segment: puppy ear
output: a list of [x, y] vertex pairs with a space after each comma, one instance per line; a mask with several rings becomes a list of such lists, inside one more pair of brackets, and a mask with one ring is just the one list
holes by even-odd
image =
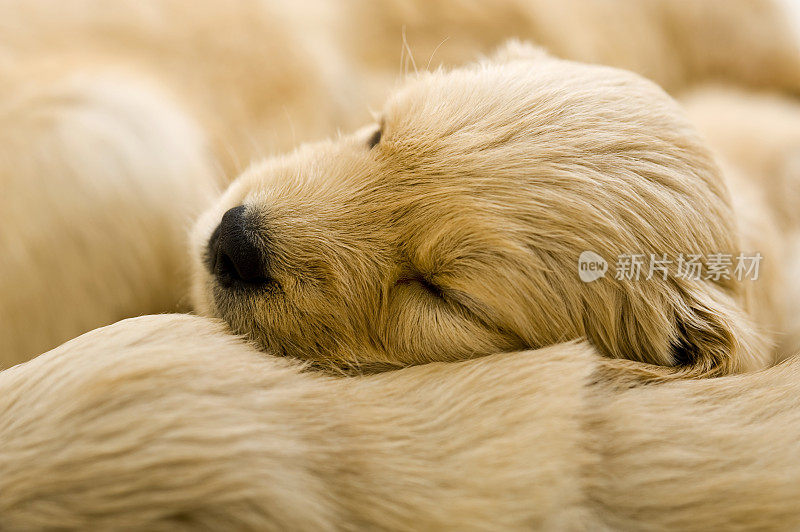
[[709, 284], [677, 287], [681, 296], [676, 309], [676, 324], [677, 338], [674, 344], [674, 358], [679, 367], [676, 377], [709, 377], [760, 369], [766, 366], [772, 349], [769, 343], [758, 331], [740, 304], [720, 288]]
[[493, 53], [486, 62], [500, 64], [515, 61], [538, 61], [550, 57], [544, 48], [525, 42], [515, 39], [508, 41]]
[[595, 294], [596, 301], [588, 301], [585, 306], [593, 311], [584, 315], [584, 326], [588, 339], [603, 352], [611, 355], [615, 361], [604, 363], [607, 367], [622, 369], [627, 378], [639, 383], [685, 378], [698, 378], [719, 376], [764, 368], [770, 361], [772, 349], [766, 338], [760, 334], [737, 299], [724, 289], [711, 283], [677, 280], [642, 293], [645, 285], [641, 284], [630, 287], [631, 291], [617, 290]]

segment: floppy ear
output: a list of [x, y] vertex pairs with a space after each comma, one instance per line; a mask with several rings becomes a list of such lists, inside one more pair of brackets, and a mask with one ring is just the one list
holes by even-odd
[[544, 48], [525, 42], [515, 39], [508, 41], [496, 50], [485, 62], [494, 63], [506, 63], [514, 61], [535, 61], [551, 57]]
[[675, 376], [692, 377], [707, 377], [760, 369], [766, 366], [771, 352], [769, 342], [761, 335], [739, 303], [717, 286], [705, 284], [678, 286], [679, 300], [675, 312], [676, 316], [677, 340], [674, 346], [674, 358], [680, 370]]
[[678, 378], [697, 378], [717, 376], [765, 368], [772, 352], [769, 342], [760, 334], [740, 304], [725, 289], [709, 283], [676, 280], [643, 293], [644, 283], [634, 286], [628, 291], [615, 289], [594, 294], [584, 307], [593, 310], [584, 314], [584, 329], [589, 340], [603, 352], [614, 358], [603, 366], [619, 369], [634, 382], [662, 381]]

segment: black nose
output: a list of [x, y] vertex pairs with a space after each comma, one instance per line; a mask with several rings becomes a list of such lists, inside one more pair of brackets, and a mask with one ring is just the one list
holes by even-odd
[[210, 271], [223, 286], [231, 286], [235, 284], [250, 285], [258, 285], [267, 281], [266, 270], [266, 263], [264, 254], [258, 247], [252, 227], [245, 216], [245, 206], [237, 206], [227, 211], [223, 216], [219, 225], [215, 230], [209, 240], [207, 263]]

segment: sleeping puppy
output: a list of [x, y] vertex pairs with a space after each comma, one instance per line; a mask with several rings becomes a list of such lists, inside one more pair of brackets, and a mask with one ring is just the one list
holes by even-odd
[[572, 342], [529, 352], [502, 354], [451, 364], [430, 364], [372, 376], [338, 379], [304, 371], [294, 362], [265, 355], [224, 331], [219, 322], [191, 316], [165, 315], [131, 319], [85, 335], [0, 376], [0, 530], [578, 530], [791, 530], [800, 527], [800, 359], [756, 374], [630, 387], [614, 379], [604, 360], [586, 342]]
[[[220, 317], [268, 351], [312, 361], [323, 366], [363, 371], [435, 361], [450, 361], [586, 337], [606, 357], [634, 360], [669, 367], [668, 375], [707, 376], [757, 369], [773, 360], [764, 331], [773, 327], [762, 308], [777, 284], [766, 272], [754, 282], [729, 276], [681, 276], [681, 257], [759, 253], [770, 261], [767, 232], [758, 233], [758, 242], [743, 240], [722, 172], [678, 106], [659, 87], [629, 72], [554, 59], [531, 47], [513, 42], [493, 58], [462, 69], [421, 74], [387, 100], [376, 125], [337, 140], [304, 146], [289, 155], [251, 166], [198, 222], [192, 236], [194, 259], [193, 301], [200, 312]], [[587, 283], [578, 273], [584, 251], [613, 267], [626, 255], [671, 259], [662, 273], [608, 274]]]

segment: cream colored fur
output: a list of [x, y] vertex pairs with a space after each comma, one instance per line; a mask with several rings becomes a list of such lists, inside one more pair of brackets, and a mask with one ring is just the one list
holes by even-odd
[[[3, 215], [0, 242], [0, 368], [9, 367], [88, 330], [134, 315], [187, 309], [187, 233], [192, 219], [208, 205], [221, 187], [254, 158], [287, 149], [297, 142], [333, 133], [338, 124], [348, 125], [348, 94], [337, 56], [328, 53], [323, 36], [303, 35], [295, 18], [298, 13], [277, 2], [242, 0], [231, 2], [172, 0], [155, 2], [78, 0], [67, 5], [57, 0], [0, 3], [0, 211]], [[309, 16], [302, 21], [306, 27], [315, 27]]]
[[800, 360], [750, 375], [632, 387], [587, 344], [578, 342], [448, 364], [437, 363], [366, 377], [335, 379], [303, 371], [300, 365], [259, 352], [224, 332], [220, 322], [175, 315], [130, 319], [80, 337], [32, 361], [0, 373], [0, 525], [1, 529], [290, 530], [490, 530], [646, 530], [793, 529], [800, 525]]
[[769, 246], [773, 242], [777, 243], [772, 264], [779, 278], [772, 308], [779, 309], [780, 316], [774, 322], [783, 333], [778, 335], [779, 353], [783, 356], [795, 355], [800, 349], [799, 295], [800, 249], [800, 218], [797, 207], [800, 202], [800, 104], [794, 99], [770, 93], [751, 93], [729, 87], [708, 87], [692, 92], [681, 99], [690, 117], [722, 159], [730, 165], [728, 175], [740, 177], [732, 185], [740, 227], [751, 234], [752, 241]]
[[157, 84], [173, 95], [182, 108], [191, 113], [207, 133], [217, 160], [230, 179], [253, 159], [285, 150], [301, 142], [332, 134], [336, 128], [362, 122], [367, 110], [351, 106], [354, 76], [345, 66], [345, 59], [331, 43], [325, 23], [334, 13], [326, 2], [309, 0], [301, 10], [278, 0], [233, 0], [224, 2], [184, 0], [139, 1], [135, 0], [75, 0], [67, 6], [58, 0], [37, 0], [0, 5], [0, 29], [4, 37], [0, 48], [10, 59], [9, 69], [15, 74], [22, 70], [27, 77], [39, 80], [48, 71], [67, 75], [75, 71], [122, 71]]
[[[242, 175], [194, 229], [194, 303], [200, 311], [225, 318], [236, 332], [245, 333], [268, 350], [320, 363], [361, 370], [442, 360], [455, 360], [507, 350], [538, 347], [586, 336], [604, 355], [675, 367], [674, 375], [706, 376], [756, 369], [770, 363], [773, 355], [765, 339], [774, 329], [776, 281], [767, 268], [758, 281], [680, 279], [673, 263], [668, 279], [615, 280], [613, 273], [593, 283], [582, 283], [577, 274], [578, 255], [590, 249], [614, 265], [619, 254], [704, 254], [760, 251], [773, 261], [764, 232], [743, 231], [731, 203], [726, 178], [679, 107], [660, 88], [628, 72], [555, 59], [532, 47], [512, 42], [494, 58], [462, 69], [421, 74], [387, 100], [377, 125], [338, 140], [303, 146], [292, 154], [257, 164]], [[206, 243], [223, 212], [244, 204], [251, 230], [267, 258], [264, 274], [271, 282], [254, 290], [227, 290], [206, 271]], [[381, 140], [371, 149], [366, 140], [380, 130]], [[754, 202], [754, 212], [767, 211]]]
[[6, 78], [0, 103], [0, 210], [4, 220], [0, 233], [0, 369], [19, 363], [80, 333], [129, 316], [183, 308], [178, 306], [187, 289], [186, 229], [190, 220], [210, 203], [218, 190], [204, 134], [195, 122], [157, 90], [136, 79], [102, 74], [73, 75], [45, 82]]
[[469, 63], [477, 50], [487, 53], [511, 37], [527, 40], [544, 47], [560, 57], [585, 62], [605, 64], [634, 71], [653, 80], [672, 92], [712, 80], [759, 88], [768, 88], [800, 93], [800, 53], [797, 29], [792, 26], [787, 6], [767, 0], [712, 0], [692, 1], [670, 0], [497, 0], [490, 2], [478, 0], [355, 0], [343, 3], [347, 11], [340, 22], [342, 39], [347, 53], [368, 67], [367, 72], [378, 79], [378, 92], [386, 80], [396, 78], [399, 57], [403, 70]]
[[[187, 316], [143, 317], [90, 333], [22, 365], [0, 372], [0, 529], [499, 529], [790, 529], [800, 527], [800, 370], [797, 359], [752, 375], [640, 385], [637, 376], [705, 376], [759, 368], [772, 360], [767, 338], [787, 325], [785, 277], [773, 267], [758, 284], [712, 283], [578, 284], [575, 255], [586, 247], [611, 256], [617, 252], [767, 249], [792, 239], [795, 161], [770, 123], [790, 132], [794, 104], [755, 105], [717, 133], [692, 114], [727, 161], [713, 159], [678, 107], [655, 86], [621, 71], [558, 61], [525, 47], [511, 47], [491, 61], [451, 73], [422, 74], [384, 107], [381, 143], [371, 151], [364, 147], [375, 127], [253, 166], [195, 229], [194, 261], [224, 209], [244, 201], [268, 233], [278, 291], [243, 302], [220, 294], [197, 263], [194, 300], [268, 348], [322, 364], [367, 369], [486, 355], [475, 360], [428, 364], [373, 376], [337, 379], [313, 373], [299, 363], [273, 357], [228, 334], [222, 322]], [[185, 263], [183, 223], [205, 204], [219, 182], [250, 159], [329, 132], [333, 123], [357, 117], [338, 88], [354, 80], [323, 45], [351, 32], [307, 45], [293, 34], [296, 14], [262, 2], [201, 3], [172, 0], [158, 3], [20, 2], [0, 5], [0, 174], [3, 227], [0, 231], [0, 366], [12, 364], [73, 334], [127, 315], [174, 308], [180, 300]], [[648, 3], [631, 4], [536, 3], [494, 11], [565, 56], [635, 68], [675, 90], [708, 77], [797, 91], [794, 49], [767, 3]], [[446, 28], [452, 13], [476, 45], [456, 43], [453, 62], [506, 37], [482, 24], [487, 3], [458, 12], [443, 2], [413, 5]], [[387, 1], [379, 39], [361, 41], [358, 52], [395, 45], [396, 14]], [[365, 55], [356, 70], [369, 67], [384, 88], [388, 70]], [[596, 347], [576, 341], [523, 352], [490, 353], [550, 344], [586, 335]], [[598, 31], [584, 36], [570, 28], [584, 15]], [[758, 143], [746, 138], [753, 123], [763, 131]], [[672, 366], [667, 371], [610, 355]], [[431, 43], [440, 43], [436, 27], [422, 30]], [[772, 236], [772, 209], [784, 234]], [[344, 27], [358, 18], [345, 8]]]

